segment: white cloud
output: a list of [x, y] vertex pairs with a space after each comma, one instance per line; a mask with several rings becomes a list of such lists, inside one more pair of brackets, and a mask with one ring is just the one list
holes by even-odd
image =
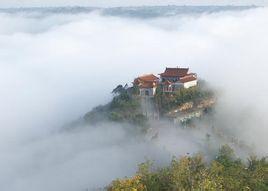
[[105, 185], [113, 178], [132, 174], [135, 170], [138, 162], [144, 161], [145, 157], [156, 159], [159, 164], [166, 163], [173, 154], [179, 155], [205, 149], [205, 132], [197, 130], [183, 136], [183, 131], [167, 128], [168, 130], [160, 128], [159, 138], [155, 143], [139, 136], [133, 137], [125, 128], [107, 124], [97, 128], [88, 127], [77, 132], [65, 133], [57, 133], [58, 127], [81, 116], [94, 106], [108, 101], [110, 97], [109, 93], [116, 84], [130, 82], [137, 74], [153, 72], [157, 74], [167, 66], [188, 66], [213, 85], [222, 90], [219, 100], [217, 126], [222, 126], [249, 144], [255, 144], [258, 153], [267, 154], [267, 121], [265, 117], [268, 107], [266, 99], [268, 91], [266, 84], [267, 59], [265, 50], [268, 44], [268, 40], [266, 36], [268, 32], [267, 9], [263, 8], [240, 12], [227, 12], [197, 17], [184, 16], [147, 20], [100, 16], [96, 13], [89, 14], [69, 15], [60, 14], [43, 17], [30, 16], [26, 14], [18, 15], [0, 14], [0, 43], [1, 48], [0, 57], [0, 153], [2, 157], [0, 161], [0, 190], [76, 190]]

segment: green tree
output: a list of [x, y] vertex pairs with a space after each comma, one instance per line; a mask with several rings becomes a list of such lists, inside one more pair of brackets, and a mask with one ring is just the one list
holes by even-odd
[[[192, 157], [188, 156], [182, 157], [179, 159], [174, 157], [169, 166], [161, 168], [154, 169], [152, 162], [148, 161], [139, 165], [139, 169], [136, 175], [131, 178], [122, 179], [111, 183], [110, 188], [128, 188], [127, 186], [132, 185], [131, 189], [141, 190], [141, 188], [147, 191], [172, 191], [176, 190], [181, 191], [224, 191], [222, 190], [235, 191], [239, 190], [246, 191], [250, 190], [253, 191], [263, 191], [268, 190], [267, 177], [268, 173], [267, 168], [268, 164], [266, 158], [259, 159], [256, 157], [250, 157], [247, 163], [243, 163], [240, 159], [236, 157], [232, 148], [227, 145], [223, 145], [220, 149], [216, 159], [207, 164], [204, 162], [202, 155], [196, 155]], [[133, 182], [140, 183], [133, 186]], [[123, 182], [125, 187], [121, 187]]]

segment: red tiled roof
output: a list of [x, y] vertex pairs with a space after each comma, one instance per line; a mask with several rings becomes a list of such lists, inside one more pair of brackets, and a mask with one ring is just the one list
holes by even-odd
[[184, 77], [180, 78], [179, 82], [180, 81], [182, 83], [186, 83], [192, 81], [197, 80], [197, 78], [195, 74], [190, 74], [192, 75], [188, 75]]
[[152, 74], [146, 74], [148, 75], [144, 75], [139, 77], [134, 80], [134, 84], [135, 84], [142, 88], [151, 88], [157, 86], [157, 81], [158, 83], [159, 78]]
[[185, 74], [186, 76], [189, 70], [189, 68], [166, 68], [165, 72], [160, 74], [161, 77], [180, 77], [180, 78], [185, 76]]
[[148, 74], [146, 75], [140, 76], [136, 79], [142, 80], [140, 81], [145, 81], [150, 82], [157, 81], [159, 78], [152, 74]]

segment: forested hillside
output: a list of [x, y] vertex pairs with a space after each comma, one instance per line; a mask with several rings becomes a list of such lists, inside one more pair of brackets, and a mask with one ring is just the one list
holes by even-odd
[[228, 145], [224, 145], [219, 151], [213, 160], [209, 162], [204, 161], [203, 156], [200, 154], [193, 156], [186, 156], [179, 158], [174, 157], [169, 166], [161, 168], [156, 168], [151, 161], [140, 164], [137, 172], [133, 177], [114, 180], [108, 187], [108, 191], [176, 191], [191, 191], [195, 190], [210, 191], [220, 191], [218, 190], [235, 191], [242, 190], [263, 191], [268, 190], [268, 163], [267, 158], [259, 158], [252, 156], [246, 161], [242, 161], [241, 159], [237, 158], [233, 150]]

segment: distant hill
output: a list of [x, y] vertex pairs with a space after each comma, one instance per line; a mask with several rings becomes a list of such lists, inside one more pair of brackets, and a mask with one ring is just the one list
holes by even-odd
[[38, 7], [16, 8], [4, 8], [0, 9], [0, 13], [15, 14], [19, 14], [23, 13], [28, 14], [34, 13], [35, 14], [39, 14], [39, 16], [45, 16], [53, 14], [77, 14], [90, 13], [96, 11], [103, 15], [108, 16], [112, 16], [134, 18], [148, 18], [167, 17], [181, 15], [192, 15], [207, 14], [225, 11], [240, 11], [254, 8], [258, 8], [255, 6], [177, 6], [172, 5], [168, 6], [152, 6], [130, 7], [117, 7], [109, 8], [87, 7], [81, 7], [77, 6], [73, 7]]

